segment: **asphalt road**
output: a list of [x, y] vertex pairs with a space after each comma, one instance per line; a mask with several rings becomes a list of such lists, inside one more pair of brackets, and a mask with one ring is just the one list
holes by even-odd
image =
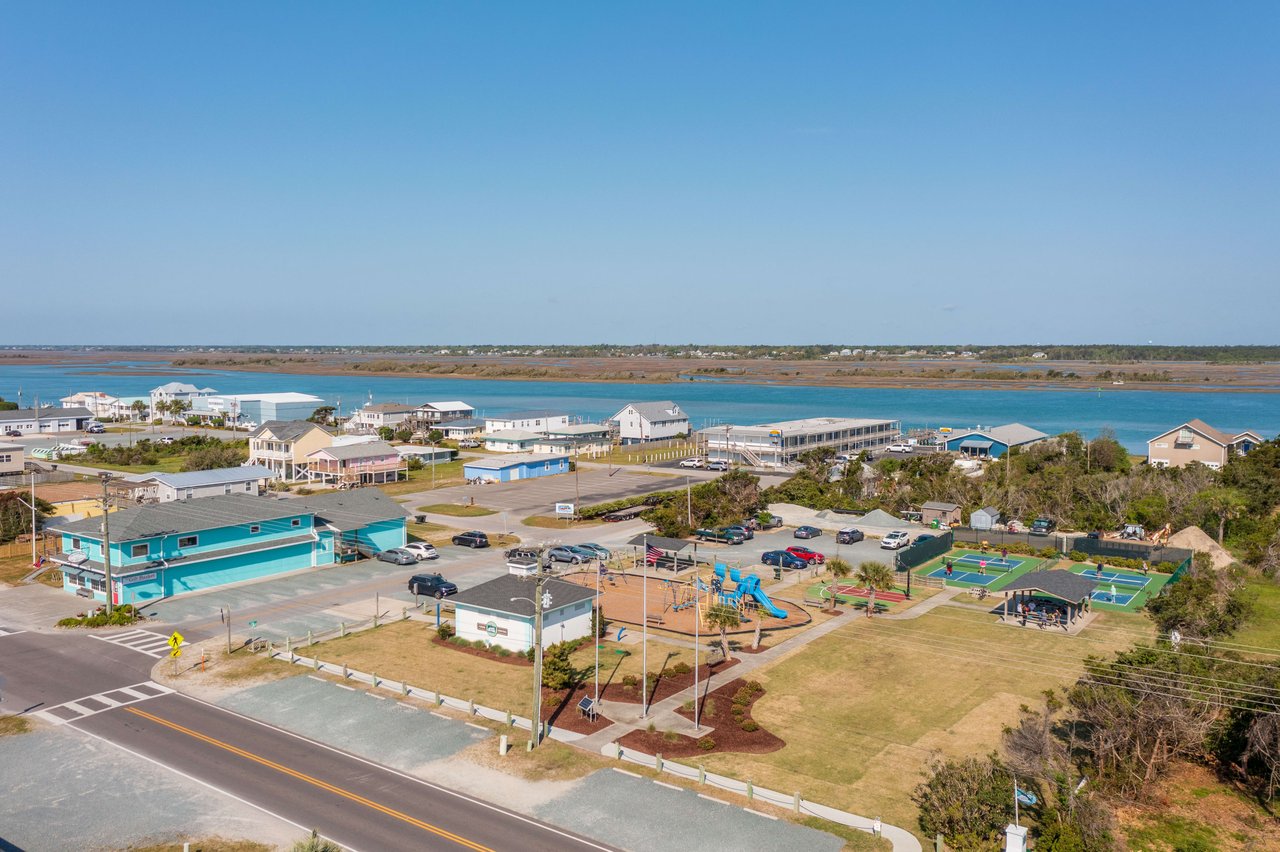
[[22, 712], [51, 711], [68, 701], [93, 711], [65, 724], [304, 828], [312, 829], [350, 848], [364, 850], [441, 849], [502, 850], [595, 850], [609, 847], [438, 785], [429, 783], [207, 703], [173, 692], [109, 707], [101, 696], [122, 698], [121, 687], [145, 685], [154, 659], [137, 651], [92, 638], [17, 633], [0, 636], [0, 674], [6, 682], [5, 708]]

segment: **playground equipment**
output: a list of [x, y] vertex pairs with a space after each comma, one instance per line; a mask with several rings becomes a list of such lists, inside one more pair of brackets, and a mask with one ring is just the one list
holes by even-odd
[[696, 601], [705, 594], [707, 598], [704, 607], [709, 603], [711, 588], [699, 578], [694, 577], [694, 584], [672, 580], [663, 580], [663, 612], [670, 610], [677, 612], [695, 605]]
[[[714, 570], [717, 583], [713, 582], [712, 591], [716, 592], [715, 585], [719, 585], [718, 595], [721, 603], [741, 609], [751, 606], [757, 606], [770, 616], [780, 619], [788, 619], [788, 613], [774, 604], [760, 586], [759, 578], [754, 575], [742, 575], [738, 568], [727, 569], [723, 564], [717, 563]], [[726, 572], [729, 580], [736, 584], [732, 590], [727, 587]]]

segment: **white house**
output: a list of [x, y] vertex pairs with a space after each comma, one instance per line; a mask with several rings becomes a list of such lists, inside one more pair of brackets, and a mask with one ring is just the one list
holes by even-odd
[[153, 414], [158, 414], [160, 410], [157, 405], [162, 402], [166, 403], [176, 400], [188, 402], [194, 409], [196, 400], [216, 395], [217, 391], [211, 388], [198, 388], [192, 384], [180, 382], [170, 382], [150, 390], [150, 409]]
[[487, 433], [482, 436], [485, 449], [494, 452], [501, 452], [518, 453], [530, 451], [535, 443], [544, 438], [543, 434], [517, 429], [505, 429]]
[[531, 449], [537, 453], [548, 453], [586, 457], [594, 457], [608, 453], [612, 446], [612, 440], [609, 427], [593, 423], [584, 423], [555, 428], [535, 441]]
[[[449, 599], [454, 606], [457, 635], [471, 641], [482, 640], [518, 653], [525, 653], [534, 646], [534, 581], [505, 573], [494, 579], [460, 592]], [[592, 609], [594, 589], [552, 578], [544, 583], [543, 591], [551, 600], [543, 607], [543, 649], [559, 643], [591, 635]]]
[[475, 408], [462, 401], [453, 400], [451, 401], [429, 401], [418, 406], [416, 410], [417, 418], [425, 422], [433, 424], [470, 418], [475, 416]]
[[483, 434], [485, 421], [477, 418], [465, 418], [460, 420], [450, 421], [439, 424], [437, 428], [443, 433], [445, 438], [449, 440], [460, 440], [473, 438]]
[[610, 419], [618, 424], [620, 440], [622, 444], [630, 444], [667, 439], [690, 434], [690, 423], [687, 416], [676, 403], [669, 401], [633, 402], [624, 407]]
[[485, 418], [484, 433], [492, 433], [507, 430], [520, 430], [542, 434], [568, 426], [570, 421], [570, 414], [561, 411], [551, 410], [528, 410], [517, 411]]
[[128, 478], [133, 482], [153, 485], [155, 500], [163, 502], [239, 493], [260, 495], [264, 492], [267, 481], [275, 477], [275, 472], [267, 467], [246, 465], [235, 467], [176, 473], [152, 473], [136, 475]]
[[91, 412], [83, 407], [63, 408], [48, 407], [36, 409], [23, 409], [0, 411], [0, 432], [16, 431], [25, 434], [38, 434], [83, 431], [93, 419]]
[[345, 431], [358, 433], [367, 432], [376, 432], [383, 427], [398, 428], [417, 413], [417, 408], [409, 404], [389, 403], [369, 403], [354, 413], [344, 426]]
[[24, 469], [24, 449], [22, 445], [7, 443], [0, 443], [0, 475], [6, 475], [21, 474]]

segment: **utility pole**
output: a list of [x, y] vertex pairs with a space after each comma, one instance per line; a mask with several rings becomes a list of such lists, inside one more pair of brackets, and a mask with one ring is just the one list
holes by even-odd
[[545, 573], [545, 568], [549, 567], [549, 558], [546, 548], [542, 548], [538, 556], [536, 571], [533, 576], [534, 584], [533, 599], [514, 597], [510, 601], [525, 600], [533, 604], [534, 608], [534, 673], [531, 724], [531, 747], [535, 748], [542, 742], [541, 698], [543, 659], [543, 610], [552, 603], [550, 593], [544, 591], [544, 584], [551, 578]]
[[227, 652], [229, 656], [232, 652], [232, 647], [231, 624], [232, 620], [231, 615], [231, 609], [229, 605], [219, 609], [223, 609], [223, 618], [225, 622], [227, 630]]
[[33, 569], [36, 565], [38, 560], [37, 551], [36, 528], [37, 521], [36, 494], [35, 488], [36, 484], [36, 471], [33, 469], [31, 473], [31, 483], [29, 495], [30, 500], [31, 518], [32, 563]]
[[693, 524], [692, 520], [691, 497], [691, 490], [690, 477], [686, 474], [686, 487], [687, 509], [687, 524], [692, 528]]
[[113, 609], [113, 587], [111, 569], [110, 540], [109, 533], [109, 483], [112, 477], [110, 473], [102, 473], [100, 476], [103, 488], [101, 501], [102, 515], [102, 530], [103, 536], [102, 543], [106, 599], [106, 612], [109, 619]]

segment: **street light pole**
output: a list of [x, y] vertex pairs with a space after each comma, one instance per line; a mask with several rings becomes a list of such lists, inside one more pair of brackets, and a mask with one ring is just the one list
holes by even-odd
[[109, 482], [112, 477], [110, 473], [102, 473], [100, 476], [103, 488], [101, 501], [102, 513], [102, 528], [103, 538], [102, 542], [106, 599], [106, 613], [109, 619], [113, 611], [111, 563], [109, 529]]

